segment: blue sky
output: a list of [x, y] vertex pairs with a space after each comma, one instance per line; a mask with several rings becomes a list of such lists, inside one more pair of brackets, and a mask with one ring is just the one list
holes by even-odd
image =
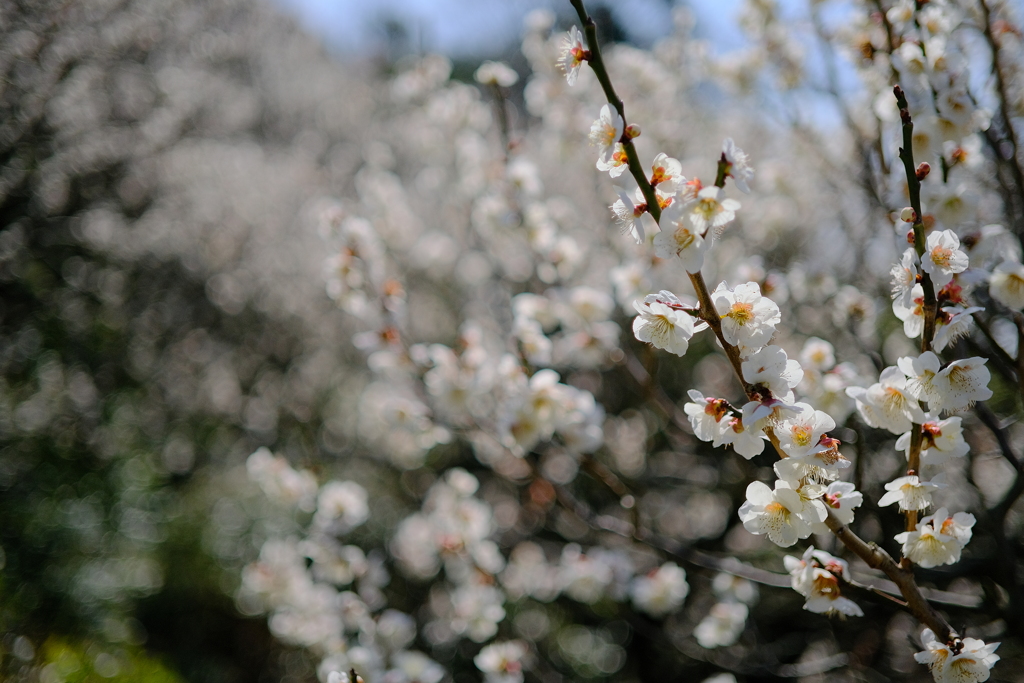
[[[499, 54], [518, 39], [523, 18], [530, 10], [542, 7], [552, 8], [567, 16], [573, 14], [568, 0], [276, 0], [277, 4], [298, 18], [304, 27], [323, 38], [333, 50], [342, 54], [359, 55], [378, 48], [382, 42], [382, 26], [387, 18], [396, 18], [412, 29], [416, 47], [453, 56], [491, 56]], [[633, 33], [633, 38], [642, 43], [649, 43], [665, 34], [671, 26], [670, 12], [666, 0], [614, 0], [607, 3]], [[728, 49], [740, 45], [743, 39], [734, 21], [741, 0], [695, 0], [691, 4], [698, 19], [698, 31], [704, 35], [715, 35], [718, 47]]]

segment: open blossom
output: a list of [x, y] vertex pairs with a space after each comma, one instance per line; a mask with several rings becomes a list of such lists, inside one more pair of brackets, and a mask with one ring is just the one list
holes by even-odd
[[798, 412], [786, 418], [774, 429], [781, 446], [788, 456], [795, 458], [803, 458], [827, 450], [831, 444], [821, 442], [821, 438], [826, 432], [835, 428], [835, 422], [831, 417], [822, 411], [818, 411], [808, 404], [804, 403], [797, 403]]
[[357, 483], [349, 481], [332, 481], [327, 483], [320, 489], [314, 523], [322, 528], [329, 528], [336, 533], [344, 533], [362, 524], [369, 518], [368, 497], [366, 490]]
[[907, 376], [896, 366], [887, 367], [881, 374], [879, 382], [867, 388], [859, 387], [848, 387], [845, 392], [856, 401], [857, 407], [862, 417], [869, 426], [888, 430], [896, 434], [900, 434], [910, 429], [912, 423], [920, 424], [924, 418], [924, 414], [917, 401], [907, 388]]
[[612, 153], [607, 159], [603, 157], [599, 158], [597, 162], [597, 166], [598, 170], [609, 173], [610, 177], [615, 178], [619, 176], [628, 169], [628, 158], [624, 147], [621, 142], [616, 142]]
[[722, 199], [723, 189], [711, 185], [700, 190], [695, 201], [686, 204], [687, 215], [693, 229], [704, 235], [710, 229], [714, 229], [716, 235], [729, 223], [735, 219], [735, 213], [742, 207], [738, 201], [731, 199]]
[[610, 161], [615, 151], [615, 145], [622, 137], [624, 126], [624, 121], [617, 111], [606, 103], [602, 108], [598, 119], [592, 124], [589, 136], [590, 143], [600, 150], [599, 158], [606, 162]]
[[994, 269], [989, 281], [989, 294], [995, 300], [1013, 310], [1019, 310], [1024, 308], [1024, 264], [1008, 260], [1001, 263]]
[[687, 312], [682, 309], [682, 305], [678, 298], [670, 292], [663, 290], [657, 294], [648, 295], [643, 302], [633, 302], [638, 314], [633, 323], [633, 331], [637, 339], [680, 356], [684, 355], [688, 347], [688, 342], [694, 333], [705, 328], [707, 324], [702, 322], [694, 323], [694, 318]]
[[923, 510], [931, 505], [931, 494], [933, 490], [946, 487], [944, 483], [934, 481], [922, 482], [917, 475], [908, 475], [894, 480], [885, 485], [886, 493], [878, 501], [879, 507], [884, 507], [898, 502], [900, 511]]
[[704, 236], [704, 230], [693, 227], [688, 220], [684, 203], [675, 200], [661, 215], [661, 231], [654, 238], [653, 243], [657, 255], [662, 258], [679, 257], [686, 272], [697, 273], [703, 266], [705, 253], [712, 243], [713, 235]]
[[687, 180], [682, 174], [682, 165], [677, 159], [670, 157], [663, 153], [659, 153], [654, 159], [652, 165], [652, 173], [650, 181], [652, 185], [660, 193], [666, 196], [674, 195]]
[[849, 616], [863, 616], [863, 612], [858, 605], [848, 598], [842, 597], [839, 585], [839, 578], [849, 574], [848, 563], [823, 551], [818, 551], [811, 545], [800, 559], [790, 556], [785, 556], [784, 563], [791, 576], [792, 585], [795, 590], [806, 598], [804, 609], [815, 613], [828, 614], [840, 613]]
[[759, 285], [754, 281], [739, 285], [734, 289], [729, 289], [723, 281], [712, 294], [712, 300], [721, 319], [722, 333], [727, 342], [749, 352], [756, 351], [768, 343], [775, 331], [775, 327], [781, 320], [780, 310], [772, 300], [762, 296]]
[[[646, 237], [641, 218], [646, 211], [646, 206], [642, 200], [634, 201], [626, 190], [618, 186], [614, 186], [619, 198], [610, 208], [615, 216], [616, 222], [623, 234], [629, 233], [634, 239], [637, 244], [643, 243]], [[599, 165], [603, 162], [599, 160]]]
[[892, 297], [894, 301], [899, 301], [902, 307], [909, 307], [912, 303], [913, 290], [917, 280], [917, 254], [913, 248], [908, 248], [904, 252], [899, 263], [895, 264], [891, 271]]
[[[756, 426], [746, 426], [741, 416], [728, 416], [722, 421], [725, 425], [718, 435], [713, 444], [714, 446], [731, 445], [738, 454], [748, 460], [762, 452], [767, 438], [762, 429]], [[755, 424], [751, 422], [746, 424]]]
[[684, 404], [684, 411], [688, 416], [695, 435], [704, 442], [716, 441], [723, 429], [729, 429], [729, 420], [724, 418], [729, 417], [729, 409], [728, 402], [723, 399], [709, 397], [705, 398], [699, 391], [689, 389], [688, 394], [692, 401]]
[[928, 403], [929, 409], [936, 413], [943, 411], [956, 411], [969, 407], [978, 401], [983, 401], [991, 398], [992, 392], [988, 387], [990, 373], [986, 365], [986, 358], [974, 357], [952, 361], [943, 368], [939, 359], [933, 352], [927, 351], [916, 358], [906, 357], [898, 359], [898, 365], [908, 378], [907, 389], [913, 396]]
[[924, 315], [923, 311], [924, 301], [923, 286], [918, 283], [912, 286], [909, 296], [902, 296], [893, 301], [892, 308], [894, 315], [904, 323], [904, 333], [908, 338], [915, 339], [922, 334], [924, 326]]
[[517, 72], [502, 62], [490, 61], [484, 61], [478, 68], [474, 74], [474, 79], [479, 83], [486, 85], [493, 85], [506, 88], [515, 84], [519, 78]]
[[750, 166], [748, 155], [736, 145], [731, 138], [726, 138], [723, 143], [723, 156], [726, 162], [725, 175], [733, 178], [737, 188], [746, 194], [750, 192], [748, 182], [754, 177], [754, 169]]
[[902, 544], [903, 555], [924, 568], [929, 568], [959, 561], [962, 549], [972, 538], [972, 530], [976, 520], [970, 513], [960, 512], [950, 516], [946, 508], [940, 508], [934, 514], [921, 519], [914, 530], [895, 535], [895, 540]]
[[801, 381], [804, 372], [796, 360], [789, 360], [787, 355], [781, 347], [775, 346], [768, 346], [751, 355], [742, 363], [741, 368], [744, 379], [752, 385], [761, 385], [767, 388], [775, 396], [784, 396]]
[[940, 352], [948, 345], [969, 332], [973, 323], [973, 314], [985, 310], [981, 307], [962, 308], [955, 306], [941, 308], [936, 319], [936, 329], [932, 344], [934, 350]]
[[782, 547], [789, 547], [799, 539], [806, 538], [812, 533], [811, 522], [824, 521], [825, 511], [821, 505], [808, 504], [788, 482], [778, 480], [773, 491], [761, 482], [753, 482], [746, 488], [746, 500], [739, 509], [739, 516], [747, 530], [755, 534], [767, 534], [771, 541]]
[[685, 571], [674, 563], [668, 562], [646, 575], [634, 578], [630, 585], [630, 594], [634, 605], [639, 609], [654, 617], [663, 617], [677, 610], [682, 604], [689, 591]]
[[583, 64], [589, 57], [589, 52], [584, 48], [581, 31], [574, 24], [563, 39], [561, 51], [558, 61], [558, 65], [565, 75], [568, 83], [571, 86], [575, 84]]
[[474, 663], [478, 669], [484, 673], [487, 683], [521, 683], [524, 679], [523, 668], [528, 649], [525, 643], [521, 641], [495, 642], [483, 648], [474, 659]]
[[[831, 513], [840, 523], [847, 525], [853, 522], [855, 515], [854, 510], [863, 503], [863, 494], [855, 489], [855, 484], [848, 482], [834, 481], [829, 485], [820, 499], [829, 509]], [[827, 534], [829, 531], [825, 523], [812, 525], [815, 533]]]
[[728, 646], [734, 644], [743, 631], [749, 611], [747, 605], [737, 602], [720, 602], [713, 605], [708, 614], [695, 627], [693, 634], [700, 646], [708, 649], [717, 647]]
[[806, 370], [813, 370], [819, 372], [826, 372], [835, 366], [835, 358], [833, 345], [827, 341], [813, 336], [806, 341], [800, 355], [800, 362], [802, 367]]
[[914, 655], [916, 661], [928, 665], [936, 683], [981, 683], [989, 679], [990, 671], [1000, 657], [994, 653], [1001, 643], [985, 644], [982, 640], [971, 638], [964, 638], [949, 644], [939, 642], [932, 631], [926, 628], [922, 632], [922, 640], [925, 650]]
[[[954, 416], [941, 421], [937, 416], [928, 414], [921, 426], [923, 439], [920, 456], [922, 464], [929, 465], [940, 464], [952, 457], [961, 457], [969, 451], [969, 447], [963, 436], [960, 416]], [[909, 460], [912, 432], [906, 432], [897, 440], [895, 447], [899, 450], [904, 450]]]
[[952, 230], [933, 231], [927, 238], [925, 251], [921, 258], [921, 269], [931, 275], [935, 285], [940, 286], [950, 280], [954, 274], [960, 273], [967, 269], [969, 262], [967, 254], [960, 249], [960, 240]]

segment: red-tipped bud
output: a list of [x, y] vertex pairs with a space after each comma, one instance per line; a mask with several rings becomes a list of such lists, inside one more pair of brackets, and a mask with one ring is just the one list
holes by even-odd
[[915, 235], [913, 230], [909, 230], [911, 231], [908, 231], [906, 236], [906, 240], [908, 244], [914, 244], [915, 242]]
[[916, 213], [912, 207], [906, 207], [901, 210], [900, 216], [901, 220], [905, 222], [912, 223], [916, 222], [917, 217]]
[[921, 162], [918, 166], [916, 170], [916, 176], [918, 181], [924, 180], [929, 174], [931, 169], [930, 165], [926, 162]]
[[631, 140], [640, 136], [641, 135], [641, 131], [640, 127], [636, 124], [630, 124], [625, 128], [624, 134], [627, 139]]

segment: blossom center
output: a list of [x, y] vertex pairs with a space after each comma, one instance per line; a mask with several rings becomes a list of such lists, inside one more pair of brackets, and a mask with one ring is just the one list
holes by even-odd
[[742, 326], [754, 319], [753, 307], [753, 303], [741, 302], [737, 302], [732, 305], [730, 310], [725, 317], [729, 317], [739, 325]]

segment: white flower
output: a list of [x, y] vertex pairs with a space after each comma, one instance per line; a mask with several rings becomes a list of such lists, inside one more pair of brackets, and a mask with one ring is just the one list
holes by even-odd
[[695, 627], [693, 634], [700, 646], [709, 649], [722, 646], [728, 646], [734, 644], [742, 632], [749, 612], [748, 608], [745, 604], [737, 602], [720, 602], [713, 605], [707, 616]]
[[817, 521], [824, 521], [824, 508], [807, 504], [797, 491], [793, 490], [789, 483], [781, 480], [776, 482], [776, 486], [774, 491], [761, 482], [753, 482], [746, 488], [746, 500], [739, 509], [739, 516], [747, 530], [755, 534], [767, 534], [771, 541], [782, 547], [789, 547], [799, 539], [808, 537], [812, 533], [810, 522], [803, 517], [808, 516]]
[[716, 236], [729, 223], [735, 219], [735, 212], [741, 208], [741, 204], [737, 201], [732, 199], [722, 199], [723, 189], [714, 186], [702, 188], [698, 193], [696, 200], [685, 205], [688, 217], [693, 229], [703, 235], [710, 229], [714, 228]]
[[802, 483], [824, 483], [833, 481], [839, 477], [839, 469], [849, 467], [851, 463], [838, 451], [839, 441], [822, 434], [819, 439], [814, 450], [809, 455], [801, 457], [787, 457], [775, 462], [774, 467], [777, 475], [796, 486]]
[[723, 143], [723, 155], [726, 161], [726, 175], [733, 178], [737, 188], [743, 192], [749, 194], [750, 190], [747, 182], [754, 177], [754, 171], [749, 162], [748, 156], [743, 150], [736, 146], [731, 138], [726, 138]]
[[688, 416], [695, 435], [701, 440], [707, 442], [715, 441], [724, 429], [730, 429], [728, 419], [723, 423], [723, 419], [729, 412], [728, 402], [723, 399], [709, 397], [705, 398], [699, 391], [689, 389], [688, 394], [692, 401], [684, 404], [684, 411]]
[[704, 231], [693, 227], [689, 223], [684, 212], [687, 205], [675, 200], [661, 215], [661, 231], [654, 237], [653, 244], [657, 255], [662, 258], [679, 257], [686, 272], [697, 273], [703, 268], [704, 254], [711, 245], [713, 239], [712, 235], [704, 236]]
[[[923, 439], [920, 455], [922, 464], [927, 465], [941, 464], [951, 457], [961, 457], [969, 451], [969, 447], [963, 436], [960, 417], [951, 417], [940, 421], [937, 416], [929, 414], [921, 425]], [[896, 441], [895, 448], [904, 450], [909, 460], [912, 432], [906, 432]]]
[[733, 290], [728, 289], [726, 282], [721, 282], [711, 296], [716, 309], [721, 318], [722, 333], [726, 341], [748, 352], [756, 351], [768, 343], [775, 331], [775, 327], [781, 320], [780, 310], [773, 301], [761, 295], [759, 286], [755, 281], [739, 285]]
[[955, 306], [941, 308], [936, 319], [936, 331], [932, 343], [932, 348], [939, 352], [952, 342], [969, 332], [973, 321], [973, 314], [985, 310], [981, 307], [971, 307], [964, 309]]
[[557, 66], [563, 71], [570, 86], [575, 85], [583, 63], [589, 58], [589, 52], [584, 47], [580, 30], [574, 24], [563, 39], [562, 46]]
[[923, 306], [924, 298], [922, 285], [918, 283], [913, 286], [909, 295], [893, 300], [892, 308], [894, 315], [904, 323], [904, 332], [907, 337], [913, 339], [921, 335], [924, 327]]
[[522, 683], [524, 679], [523, 668], [524, 660], [528, 652], [526, 644], [521, 641], [508, 641], [499, 643], [493, 643], [483, 648], [474, 659], [474, 663], [479, 670], [484, 672], [487, 683]]
[[917, 280], [917, 254], [912, 247], [905, 250], [899, 263], [895, 264], [891, 270], [892, 286], [892, 298], [904, 307], [909, 307], [912, 302], [912, 293]]
[[789, 360], [784, 350], [777, 346], [768, 346], [749, 356], [741, 365], [741, 369], [744, 379], [752, 385], [761, 385], [765, 387], [775, 396], [781, 397], [785, 395], [800, 382], [803, 376], [803, 371], [798, 362], [794, 360]]
[[1024, 264], [1014, 261], [1007, 260], [1002, 262], [993, 270], [989, 284], [989, 294], [995, 300], [1013, 310], [1019, 310], [1024, 308]]
[[979, 639], [967, 638], [948, 644], [938, 642], [933, 632], [927, 628], [922, 631], [922, 643], [926, 649], [914, 655], [916, 661], [928, 665], [936, 683], [981, 683], [989, 679], [990, 671], [1000, 657], [994, 653], [1001, 643], [986, 644]]
[[689, 587], [686, 581], [685, 571], [674, 563], [668, 562], [646, 575], [634, 578], [630, 585], [630, 594], [634, 605], [639, 609], [654, 617], [662, 617], [675, 611], [680, 607], [689, 591]]
[[808, 404], [804, 403], [797, 403], [798, 412], [784, 420], [775, 428], [775, 432], [784, 451], [792, 458], [802, 458], [827, 450], [829, 445], [820, 443], [821, 438], [826, 432], [835, 428], [835, 422], [831, 417], [822, 411], [818, 411]]
[[894, 480], [884, 485], [887, 492], [878, 501], [879, 507], [884, 507], [898, 502], [900, 511], [923, 510], [931, 505], [931, 494], [933, 490], [946, 487], [944, 483], [934, 481], [922, 482], [917, 475], [908, 475]]
[[945, 408], [945, 395], [940, 386], [935, 386], [933, 382], [941, 367], [941, 362], [936, 354], [927, 350], [918, 357], [902, 357], [898, 359], [897, 365], [904, 373], [908, 379], [906, 390], [910, 395], [919, 400], [927, 402], [931, 411], [938, 412]]
[[969, 262], [967, 254], [960, 249], [960, 241], [957, 235], [951, 230], [934, 231], [926, 238], [926, 248], [921, 260], [921, 269], [930, 274], [935, 285], [940, 286], [949, 281], [954, 274], [960, 273], [967, 269]]
[[491, 61], [484, 61], [478, 68], [474, 74], [474, 79], [479, 83], [486, 85], [494, 85], [507, 88], [515, 84], [519, 79], [518, 73], [507, 65], [501, 62]]
[[[641, 218], [646, 211], [646, 207], [641, 198], [638, 202], [631, 198], [627, 191], [619, 186], [614, 186], [619, 198], [610, 208], [615, 216], [616, 222], [623, 234], [629, 233], [634, 239], [637, 244], [643, 243], [646, 237]], [[599, 168], [603, 162], [598, 160]], [[636, 193], [639, 197], [639, 189]]]
[[725, 425], [714, 442], [713, 446], [731, 445], [738, 454], [748, 460], [763, 452], [765, 442], [767, 438], [762, 429], [756, 427], [746, 428], [741, 417], [731, 417], [723, 421]]
[[800, 355], [800, 363], [804, 368], [821, 372], [826, 372], [835, 366], [835, 362], [834, 347], [827, 341], [813, 336], [806, 341]]
[[329, 481], [320, 489], [314, 523], [321, 528], [329, 528], [335, 533], [344, 533], [364, 523], [369, 518], [368, 497], [366, 490], [357, 483], [349, 481]]
[[287, 460], [281, 456], [275, 456], [263, 446], [251, 454], [247, 460], [246, 467], [249, 477], [259, 484], [265, 495], [276, 502], [295, 507], [307, 512], [313, 512], [317, 490], [317, 482], [312, 473], [307, 470], [296, 470], [290, 466]]
[[[830, 508], [831, 513], [840, 523], [847, 525], [853, 522], [855, 515], [853, 511], [863, 503], [863, 494], [856, 490], [854, 483], [837, 481], [830, 484], [821, 498], [822, 502]], [[815, 525], [815, 533], [829, 533], [828, 528], [824, 525]]]
[[639, 315], [633, 320], [633, 331], [637, 339], [680, 356], [684, 355], [688, 347], [688, 341], [697, 332], [708, 326], [702, 320], [695, 324], [692, 316], [683, 309], [677, 297], [670, 292], [663, 290], [655, 295], [650, 295], [642, 302], [633, 302]]
[[902, 544], [902, 551], [904, 556], [924, 568], [930, 568], [959, 561], [962, 549], [971, 539], [973, 526], [976, 520], [970, 513], [960, 512], [950, 516], [946, 508], [940, 508], [934, 514], [921, 519], [914, 530], [895, 535], [895, 540]]
[[837, 577], [827, 570], [819, 568], [813, 568], [810, 584], [810, 590], [803, 608], [813, 613], [830, 614], [837, 613], [849, 616], [864, 616], [861, 608], [850, 599], [842, 597]]
[[592, 124], [589, 136], [590, 143], [599, 148], [600, 158], [607, 162], [611, 160], [615, 150], [615, 145], [622, 137], [624, 125], [624, 121], [617, 111], [608, 104], [604, 104], [602, 108], [598, 119]]
[[677, 159], [669, 157], [663, 153], [659, 153], [655, 158], [652, 165], [651, 185], [656, 188], [658, 192], [666, 196], [674, 195], [687, 180], [682, 174], [682, 165]]
[[920, 424], [924, 418], [924, 413], [917, 401], [907, 388], [907, 377], [899, 367], [891, 366], [881, 372], [879, 382], [866, 389], [862, 387], [850, 387], [846, 389], [846, 394], [855, 400], [861, 416], [869, 426], [888, 430], [896, 434], [900, 434], [910, 429], [912, 423]]
[[616, 142], [612, 154], [606, 160], [603, 156], [597, 160], [597, 169], [603, 172], [608, 172], [611, 178], [615, 178], [619, 176], [628, 169], [628, 158], [624, 147], [621, 142]]

